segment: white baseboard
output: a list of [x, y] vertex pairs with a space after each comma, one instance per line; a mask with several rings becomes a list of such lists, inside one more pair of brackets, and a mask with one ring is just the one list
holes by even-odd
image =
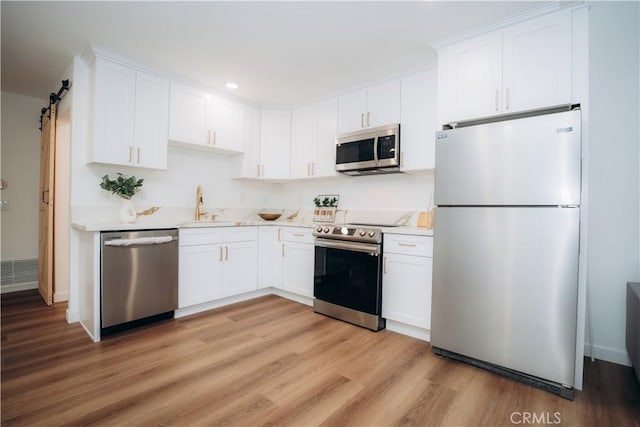
[[9, 284], [0, 286], [0, 294], [22, 291], [27, 290], [38, 289], [38, 284], [37, 280], [32, 282], [28, 282]]
[[410, 325], [399, 322], [394, 321], [387, 319], [386, 322], [386, 329], [395, 332], [425, 341], [430, 342], [430, 331], [425, 329]]
[[55, 303], [68, 301], [69, 297], [69, 295], [68, 291], [66, 292], [54, 292], [53, 301]]
[[68, 308], [66, 311], [66, 319], [67, 323], [75, 323], [79, 321], [79, 318], [78, 313], [74, 312], [71, 312]]
[[[614, 363], [626, 366], [632, 366], [630, 358], [628, 354], [625, 350], [614, 349], [597, 345], [593, 345], [593, 358]], [[584, 352], [585, 357], [591, 357], [591, 346], [589, 343], [585, 343]]]
[[269, 293], [291, 300], [309, 306], [313, 306], [313, 297], [309, 297], [303, 296], [289, 292], [288, 291], [276, 288], [269, 288]]
[[246, 293], [209, 302], [182, 308], [175, 310], [174, 315], [175, 318], [179, 318], [191, 315], [205, 311], [240, 302], [271, 294], [271, 288], [260, 289]]

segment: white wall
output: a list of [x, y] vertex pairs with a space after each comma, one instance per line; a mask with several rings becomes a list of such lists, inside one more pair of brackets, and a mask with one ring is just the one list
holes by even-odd
[[640, 249], [639, 245], [640, 221], [640, 167], [639, 96], [640, 8], [638, 2], [595, 2], [591, 4], [589, 27], [589, 174], [588, 269], [587, 273], [588, 301], [591, 318], [591, 333], [596, 358], [629, 364], [625, 346], [626, 281], [640, 281]]
[[423, 211], [427, 209], [433, 189], [433, 174], [425, 173], [417, 173], [415, 174], [393, 174], [387, 175], [351, 177], [342, 175], [317, 181], [300, 181], [277, 185], [281, 188], [272, 199], [275, 203], [273, 207], [278, 207], [294, 209], [300, 208], [313, 209], [313, 197], [319, 194], [340, 194], [339, 207], [352, 210], [407, 211]]
[[2, 151], [2, 178], [7, 181], [9, 187], [0, 193], [2, 200], [8, 202], [8, 209], [3, 211], [1, 220], [2, 236], [2, 260], [38, 259], [38, 236], [40, 139], [39, 122], [40, 110], [49, 103], [44, 100], [2, 91], [1, 109], [2, 121], [1, 137]]

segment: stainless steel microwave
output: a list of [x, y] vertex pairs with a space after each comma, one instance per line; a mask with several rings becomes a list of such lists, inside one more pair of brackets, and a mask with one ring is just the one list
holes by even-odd
[[400, 124], [393, 124], [339, 135], [336, 140], [336, 171], [349, 175], [362, 175], [400, 172]]

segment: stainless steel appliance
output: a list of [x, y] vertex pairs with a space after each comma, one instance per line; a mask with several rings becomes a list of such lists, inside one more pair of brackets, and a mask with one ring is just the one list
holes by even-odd
[[431, 343], [435, 352], [460, 359], [504, 374], [569, 398], [573, 396], [576, 338], [581, 186], [581, 111], [572, 105], [466, 123], [457, 123], [455, 128], [437, 133], [436, 151], [433, 297]]
[[362, 175], [400, 172], [400, 124], [390, 125], [342, 134], [336, 140], [336, 171], [349, 175]]
[[314, 311], [326, 315], [376, 331], [385, 328], [385, 319], [381, 317], [382, 279], [382, 234], [380, 229], [365, 228], [346, 225], [342, 226], [325, 225], [317, 227], [313, 233], [315, 238], [314, 291]]
[[178, 231], [174, 229], [164, 229], [160, 230], [132, 231], [101, 232], [101, 327], [104, 334], [119, 329], [122, 324], [143, 319], [167, 317], [172, 317], [178, 301]]

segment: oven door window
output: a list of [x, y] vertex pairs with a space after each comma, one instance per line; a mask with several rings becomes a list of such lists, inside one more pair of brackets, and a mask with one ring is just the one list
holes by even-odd
[[336, 146], [336, 164], [355, 163], [375, 160], [375, 153], [374, 149], [375, 143], [375, 137], [363, 140], [343, 143]]
[[380, 277], [380, 255], [371, 255], [367, 253], [332, 248], [316, 247], [315, 252], [314, 285], [314, 296], [323, 301], [372, 314], [380, 314], [380, 300], [381, 296]]

